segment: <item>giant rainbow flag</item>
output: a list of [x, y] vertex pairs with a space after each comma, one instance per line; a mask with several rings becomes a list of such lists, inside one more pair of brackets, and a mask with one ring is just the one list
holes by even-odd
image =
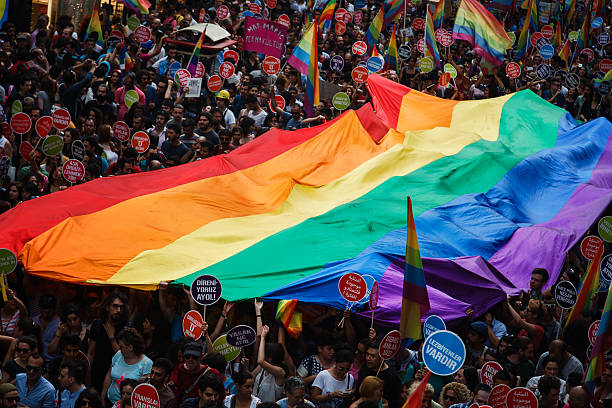
[[269, 300], [293, 299], [343, 309], [346, 305], [337, 291], [339, 277], [349, 271], [361, 273], [369, 284], [378, 280], [380, 295], [376, 317], [381, 324], [399, 324], [406, 249], [406, 196], [411, 197], [431, 312], [451, 323], [464, 318], [469, 309], [477, 316], [502, 299], [529, 287], [530, 272], [536, 267], [546, 267], [555, 281], [568, 249], [575, 245], [612, 200], [612, 146], [608, 145], [612, 124], [602, 118], [579, 125], [565, 112], [527, 90], [498, 98], [474, 101], [441, 100], [371, 74], [367, 83], [374, 102], [322, 125], [293, 132], [273, 130], [226, 155], [158, 171], [100, 179], [24, 203], [0, 216], [0, 245], [16, 252], [30, 274], [67, 282], [118, 285], [153, 289], [161, 280], [190, 285], [196, 277], [207, 272], [221, 279], [224, 299], [237, 300], [261, 296]]

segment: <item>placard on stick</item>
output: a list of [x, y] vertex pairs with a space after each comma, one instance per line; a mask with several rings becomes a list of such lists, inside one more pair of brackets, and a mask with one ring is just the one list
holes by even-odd
[[502, 366], [498, 362], [494, 361], [489, 361], [483, 365], [481, 369], [480, 376], [481, 382], [491, 386], [493, 385], [493, 378], [497, 372], [502, 371]]
[[526, 388], [521, 387], [517, 387], [509, 391], [506, 397], [506, 404], [507, 408], [538, 408], [538, 402], [537, 398], [534, 393], [530, 390]]
[[197, 304], [204, 306], [209, 306], [214, 304], [221, 298], [222, 290], [221, 282], [214, 276], [206, 274], [201, 276], [194, 280], [190, 288], [191, 296]]
[[251, 327], [247, 325], [240, 325], [230, 329], [226, 335], [226, 339], [228, 344], [235, 347], [246, 347], [250, 345], [255, 343], [256, 339], [256, 334], [255, 330]]
[[385, 335], [379, 346], [379, 354], [382, 359], [385, 360], [391, 359], [397, 352], [401, 345], [401, 336], [399, 330], [393, 330]]
[[131, 406], [135, 408], [160, 408], [160, 401], [158, 393], [155, 387], [147, 383], [143, 383], [134, 388], [131, 397]]
[[458, 371], [462, 366], [466, 357], [466, 349], [464, 344], [457, 334], [446, 330], [442, 330], [434, 333], [425, 339], [423, 346], [423, 360], [427, 368], [436, 375], [445, 376], [451, 375]]
[[199, 312], [194, 310], [189, 310], [185, 315], [183, 319], [182, 325], [184, 336], [192, 338], [197, 341], [202, 335], [203, 333], [204, 320], [202, 316]]

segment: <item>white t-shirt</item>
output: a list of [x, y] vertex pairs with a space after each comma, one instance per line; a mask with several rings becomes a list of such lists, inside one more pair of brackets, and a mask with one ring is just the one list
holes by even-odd
[[[347, 374], [347, 377], [343, 380], [340, 381], [335, 379], [331, 374], [329, 370], [324, 370], [318, 373], [312, 385], [314, 387], [318, 387], [321, 391], [321, 395], [325, 395], [337, 391], [344, 391], [353, 389], [355, 385], [354, 377], [350, 374]], [[332, 405], [335, 406], [342, 401], [335, 401], [340, 399], [335, 398], [331, 400]]]
[[[251, 396], [251, 400], [250, 407], [248, 408], [256, 408], [256, 407], [261, 401], [258, 397], [254, 396]], [[224, 405], [227, 408], [231, 408], [232, 397], [233, 398], [237, 397], [234, 395], [228, 395], [226, 398], [225, 396]]]

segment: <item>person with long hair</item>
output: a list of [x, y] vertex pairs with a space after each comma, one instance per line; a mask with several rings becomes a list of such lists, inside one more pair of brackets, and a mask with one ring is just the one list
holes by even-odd
[[388, 403], [382, 397], [384, 386], [384, 382], [380, 379], [376, 377], [372, 376], [367, 376], [362, 382], [359, 389], [360, 398], [351, 404], [349, 408], [357, 408], [362, 402], [367, 401], [372, 401], [376, 403], [376, 406], [380, 406], [379, 404], [380, 402], [383, 408], [388, 408]]
[[329, 404], [334, 408], [348, 407], [348, 401], [353, 395], [356, 383], [354, 378], [349, 372], [353, 359], [353, 352], [344, 349], [338, 351], [335, 356], [335, 365], [331, 368], [318, 373], [312, 385], [311, 397], [314, 403], [319, 405], [325, 403]]
[[74, 408], [104, 408], [101, 400], [98, 393], [94, 389], [88, 388], [81, 393], [75, 403]]
[[259, 398], [253, 395], [254, 381], [252, 374], [245, 370], [236, 372], [232, 375], [232, 379], [237, 387], [237, 393], [233, 395], [230, 395], [225, 398], [224, 405], [227, 408], [255, 408], [261, 401]]
[[256, 396], [263, 402], [276, 402], [282, 394], [285, 381], [286, 371], [283, 367], [284, 351], [281, 345], [273, 343], [266, 343], [266, 337], [269, 332], [269, 327], [265, 324], [261, 330], [261, 335], [258, 353], [257, 366], [253, 372], [255, 376], [255, 386], [252, 394]]

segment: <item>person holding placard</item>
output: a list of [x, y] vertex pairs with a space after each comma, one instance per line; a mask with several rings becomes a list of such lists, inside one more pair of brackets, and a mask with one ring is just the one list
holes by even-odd
[[256, 396], [263, 402], [276, 402], [282, 394], [286, 378], [286, 371], [283, 367], [284, 352], [282, 348], [279, 344], [271, 343], [266, 343], [266, 337], [269, 332], [269, 327], [265, 324], [261, 330], [261, 335], [258, 353], [257, 366], [253, 372], [255, 376], [255, 387], [252, 394]]
[[529, 337], [534, 344], [535, 350], [539, 352], [545, 333], [543, 327], [537, 323], [541, 321], [544, 312], [543, 310], [541, 301], [533, 299], [530, 299], [525, 319], [524, 320], [511, 304], [506, 300], [506, 307], [514, 321], [514, 324], [520, 328], [518, 335], [521, 336], [525, 335]]
[[382, 359], [379, 354], [379, 344], [373, 342], [368, 345], [366, 350], [365, 365], [359, 370], [357, 386], [359, 388], [363, 380], [368, 376], [375, 376], [381, 379], [384, 383], [383, 398], [388, 401], [390, 408], [396, 408], [401, 406], [401, 381], [397, 372], [386, 363]]
[[470, 406], [475, 403], [480, 406], [484, 405], [488, 405], [488, 399], [492, 388], [488, 385], [483, 383], [479, 383], [472, 392], [472, 397], [469, 401], [462, 403], [453, 404], [448, 408], [466, 408]]
[[549, 375], [545, 375], [539, 379], [537, 388], [539, 392], [540, 396], [538, 400], [538, 408], [562, 408], [563, 404], [560, 399], [561, 383], [558, 377]]
[[336, 363], [333, 368], [319, 372], [316, 377], [312, 385], [311, 396], [314, 403], [320, 405], [324, 403], [334, 408], [344, 408], [348, 407], [350, 399], [355, 391], [355, 379], [348, 372], [353, 361], [353, 354], [348, 350], [341, 350], [336, 353]]

